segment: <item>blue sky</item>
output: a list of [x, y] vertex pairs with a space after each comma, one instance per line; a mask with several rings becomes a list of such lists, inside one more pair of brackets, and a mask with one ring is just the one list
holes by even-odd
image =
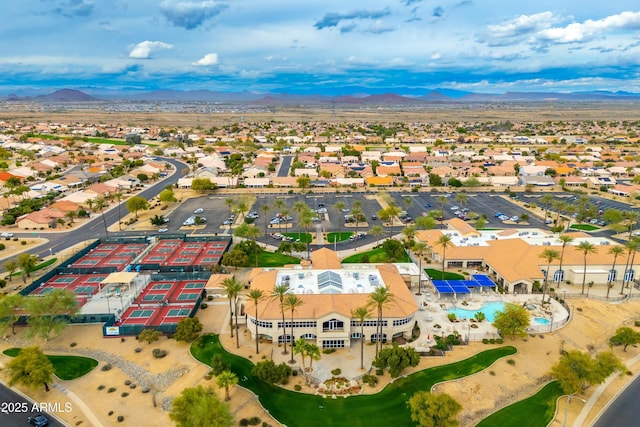
[[640, 93], [640, 6], [637, 1], [553, 0], [520, 1], [506, 0], [386, 0], [350, 1], [322, 0], [13, 0], [3, 3], [0, 31], [0, 90], [4, 92], [36, 87], [53, 88], [98, 88], [137, 90], [165, 89], [340, 94], [355, 92], [421, 94], [438, 87], [476, 92], [621, 90]]

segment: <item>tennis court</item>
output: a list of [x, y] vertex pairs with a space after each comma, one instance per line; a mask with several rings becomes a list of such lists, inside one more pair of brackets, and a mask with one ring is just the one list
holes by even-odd
[[76, 277], [58, 277], [48, 283], [55, 284], [68, 284], [73, 283], [76, 279]]
[[129, 313], [128, 318], [148, 318], [152, 316], [154, 311], [155, 310], [145, 309], [134, 309]]
[[143, 298], [139, 298], [134, 302], [154, 302], [163, 301], [166, 297], [167, 293], [147, 293], [147, 294], [140, 296]]
[[205, 284], [204, 280], [203, 282], [188, 282], [184, 284], [183, 288], [186, 289], [200, 289], [204, 288]]
[[149, 290], [167, 290], [172, 288], [174, 284], [170, 283], [157, 283], [152, 285]]
[[78, 286], [73, 289], [74, 294], [89, 294], [93, 295], [97, 290], [97, 287], [93, 286], [88, 286], [84, 285], [86, 286]]
[[200, 292], [194, 293], [190, 292], [192, 293], [184, 292], [186, 293], [182, 293], [177, 296], [176, 300], [181, 302], [186, 301], [193, 301], [197, 300], [201, 293]]

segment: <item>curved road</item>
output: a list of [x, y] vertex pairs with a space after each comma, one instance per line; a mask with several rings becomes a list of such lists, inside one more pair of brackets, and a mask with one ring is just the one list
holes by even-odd
[[607, 408], [596, 421], [592, 427], [608, 427], [612, 426], [619, 427], [634, 427], [639, 425], [638, 401], [638, 397], [640, 394], [640, 376], [637, 376], [627, 387]]
[[[32, 409], [37, 408], [38, 404], [26, 398], [5, 386], [4, 384], [0, 384], [0, 425], [4, 427], [23, 427], [29, 425], [26, 417], [34, 415], [41, 411], [32, 411]], [[62, 427], [65, 425], [49, 414], [47, 414], [50, 427]], [[58, 408], [54, 405], [51, 409], [62, 411], [66, 411], [71, 409], [71, 407], [66, 407], [62, 404], [58, 403]]]

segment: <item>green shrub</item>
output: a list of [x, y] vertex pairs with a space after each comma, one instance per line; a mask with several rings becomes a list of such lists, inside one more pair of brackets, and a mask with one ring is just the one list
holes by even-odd
[[498, 344], [503, 344], [504, 340], [501, 338], [499, 338], [495, 340], [495, 343]]
[[258, 417], [256, 416], [252, 416], [254, 417], [249, 418], [249, 425], [257, 425], [261, 423], [261, 419]]
[[77, 343], [76, 342], [72, 342], [71, 344], [70, 342], [70, 347], [76, 347], [77, 345]]
[[640, 320], [636, 320], [634, 323], [635, 326], [640, 327]]
[[111, 370], [112, 366], [108, 363], [104, 365], [103, 365], [101, 369], [103, 371], [107, 371]]
[[162, 358], [166, 356], [167, 355], [167, 351], [158, 348], [154, 348], [152, 352], [154, 358]]
[[0, 244], [0, 250], [4, 250], [6, 248], [5, 244], [1, 243]]
[[489, 344], [489, 339], [485, 338], [483, 338], [482, 341], [483, 344]]
[[297, 384], [294, 386], [294, 390], [297, 391], [301, 391], [302, 389], [301, 385]]
[[201, 309], [206, 309], [208, 306], [209, 305], [205, 302], [202, 302], [200, 306]]
[[96, 388], [99, 390], [103, 390], [105, 387], [104, 385], [100, 385]]
[[323, 354], [331, 354], [335, 352], [336, 350], [332, 348], [328, 348], [323, 350]]
[[340, 368], [336, 368], [331, 371], [332, 375], [337, 376], [341, 374], [341, 370]]
[[21, 245], [25, 246], [27, 243], [25, 240], [22, 240], [21, 243]]
[[122, 394], [121, 392], [121, 397], [123, 397], [123, 398], [128, 396], [130, 394], [127, 392], [123, 392]]
[[239, 421], [239, 425], [242, 426], [244, 426], [245, 427], [249, 425], [249, 420], [247, 418], [243, 418]]
[[119, 422], [123, 422], [124, 420], [124, 416], [121, 415], [117, 417], [117, 421]]
[[495, 342], [496, 342], [494, 338], [490, 338], [492, 339], [489, 339], [489, 343], [491, 344], [495, 344]]
[[116, 388], [114, 387], [110, 387], [107, 391], [108, 393], [112, 393], [116, 391]]
[[378, 378], [376, 377], [377, 376], [365, 374], [367, 375], [363, 375], [362, 380], [363, 382], [371, 387], [375, 387], [378, 383]]
[[515, 360], [511, 359], [508, 359], [507, 362], [509, 365], [514, 366], [516, 364]]

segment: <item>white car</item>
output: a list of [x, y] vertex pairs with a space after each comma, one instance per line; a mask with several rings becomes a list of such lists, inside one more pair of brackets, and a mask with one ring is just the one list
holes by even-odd
[[1, 234], [0, 232], [0, 237], [3, 238], [10, 238], [14, 236], [14, 233], [8, 232], [2, 232]]
[[194, 214], [199, 214], [204, 212], [203, 208], [199, 208], [195, 210], [194, 209]]
[[168, 232], [168, 228], [159, 228], [158, 231], [160, 233]]
[[512, 216], [510, 219], [510, 221], [515, 222], [519, 222], [520, 218], [517, 216]]

